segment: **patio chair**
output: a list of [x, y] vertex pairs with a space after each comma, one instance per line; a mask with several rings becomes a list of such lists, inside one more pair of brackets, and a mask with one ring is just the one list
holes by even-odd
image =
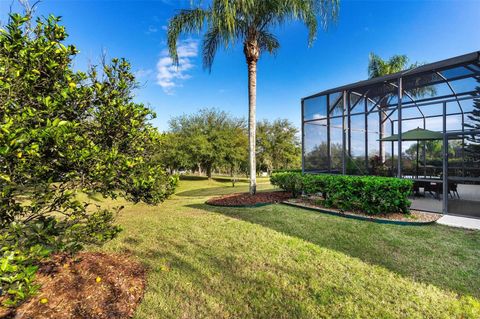
[[442, 190], [443, 190], [442, 184], [438, 183], [425, 183], [425, 184], [424, 188], [425, 192], [429, 192], [434, 198], [440, 200], [440, 195], [442, 194]]
[[449, 182], [449, 193], [452, 198], [455, 198], [455, 195], [459, 200], [460, 198], [458, 191], [458, 187], [457, 183]]

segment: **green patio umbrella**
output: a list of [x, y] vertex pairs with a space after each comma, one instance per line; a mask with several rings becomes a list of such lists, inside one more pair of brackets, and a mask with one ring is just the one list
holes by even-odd
[[[443, 140], [443, 133], [428, 130], [419, 128], [416, 128], [402, 133], [401, 141], [417, 141], [416, 148], [417, 146], [416, 155], [416, 174], [418, 179], [418, 177], [419, 145], [419, 141], [436, 140]], [[388, 141], [393, 142], [399, 140], [398, 133], [393, 135], [385, 138], [380, 139], [379, 141]]]
[[[428, 130], [419, 128], [416, 128], [403, 133], [402, 132], [402, 136], [401, 140], [404, 141], [437, 140], [442, 140], [443, 138], [443, 133]], [[398, 134], [394, 134], [394, 135], [384, 138], [380, 139], [380, 141], [398, 141]]]

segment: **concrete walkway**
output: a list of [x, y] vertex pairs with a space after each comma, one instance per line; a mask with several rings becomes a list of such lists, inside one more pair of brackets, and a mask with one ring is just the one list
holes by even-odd
[[456, 216], [449, 215], [445, 215], [438, 220], [437, 223], [449, 226], [462, 228], [476, 230], [480, 230], [480, 219], [469, 218]]

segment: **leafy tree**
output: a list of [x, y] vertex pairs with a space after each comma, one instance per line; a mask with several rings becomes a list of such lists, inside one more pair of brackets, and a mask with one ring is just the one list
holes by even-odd
[[[328, 170], [328, 163], [329, 159], [328, 152], [328, 143], [322, 142], [319, 144], [314, 146], [309, 152], [305, 154], [305, 170], [314, 170], [320, 168], [323, 170]], [[332, 143], [330, 149], [330, 159], [331, 163], [330, 164], [333, 168], [340, 167], [341, 163], [341, 159], [343, 152], [343, 148], [341, 144], [337, 143]]]
[[238, 120], [237, 124], [233, 125], [230, 130], [226, 132], [229, 136], [228, 140], [229, 146], [229, 150], [226, 154], [224, 160], [233, 182], [233, 186], [235, 186], [235, 177], [237, 173], [243, 172], [247, 172], [248, 162], [247, 164], [248, 150], [248, 138], [244, 121], [242, 120]]
[[322, 142], [319, 144], [314, 146], [310, 151], [306, 151], [304, 157], [304, 170], [313, 170], [321, 168], [323, 170], [328, 170], [328, 145], [326, 142]]
[[8, 292], [10, 301], [14, 303], [28, 296], [34, 289], [23, 290], [26, 286], [22, 278], [29, 282], [36, 269], [34, 260], [54, 251], [75, 252], [85, 244], [98, 244], [115, 236], [121, 230], [114, 223], [115, 210], [92, 207], [88, 201], [81, 201], [77, 195], [80, 190], [87, 193], [96, 192], [111, 198], [122, 196], [134, 202], [143, 201], [150, 204], [159, 203], [172, 193], [177, 179], [165, 173], [161, 164], [156, 160], [154, 151], [161, 135], [149, 122], [154, 115], [147, 107], [133, 102], [132, 91], [136, 84], [128, 62], [122, 59], [115, 59], [98, 67], [93, 67], [87, 72], [75, 72], [72, 67], [72, 60], [79, 51], [72, 45], [64, 45], [67, 35], [64, 27], [59, 24], [59, 18], [52, 16], [37, 19], [32, 27], [31, 15], [12, 14], [8, 23], [0, 32], [0, 263], [19, 262], [0, 270], [3, 293]]
[[208, 177], [211, 178], [214, 169], [226, 164], [234, 168], [243, 156], [242, 153], [246, 148], [243, 138], [245, 133], [243, 120], [232, 118], [225, 112], [214, 109], [202, 109], [197, 114], [179, 116], [171, 119], [170, 124], [170, 132], [176, 138], [177, 144], [175, 152], [180, 153], [186, 158], [185, 162], [186, 166], [195, 167], [205, 171]]
[[301, 148], [298, 136], [298, 129], [289, 121], [285, 119], [280, 119], [270, 122], [266, 120], [262, 121], [257, 124], [257, 151], [258, 165], [259, 169], [265, 169], [269, 174], [274, 170], [280, 169], [299, 168], [301, 164]]
[[[434, 140], [432, 141], [423, 141], [418, 145], [425, 148], [426, 160], [441, 160], [443, 156], [443, 142], [440, 140]], [[417, 155], [417, 143], [413, 143], [406, 151], [406, 153], [411, 160], [415, 159]], [[448, 154], [454, 156], [455, 148], [459, 146], [457, 141], [452, 141], [449, 143]]]
[[216, 52], [222, 46], [227, 48], [239, 42], [243, 44], [243, 49], [248, 68], [249, 118], [248, 117], [249, 149], [250, 191], [253, 195], [256, 191], [256, 122], [255, 118], [256, 108], [256, 84], [257, 64], [262, 52], [275, 53], [281, 45], [272, 32], [277, 27], [291, 21], [303, 21], [309, 30], [309, 45], [314, 41], [318, 26], [318, 19], [324, 29], [337, 16], [339, 0], [213, 0], [207, 5], [201, 6], [188, 10], [182, 10], [170, 20], [168, 28], [168, 42], [171, 58], [178, 64], [177, 41], [182, 33], [201, 32], [205, 31], [203, 42], [203, 60], [205, 68], [211, 70]]
[[191, 162], [191, 157], [187, 150], [183, 147], [185, 143], [182, 139], [181, 134], [168, 132], [162, 134], [158, 145], [156, 154], [158, 159], [164, 166], [167, 169], [172, 173], [178, 170], [183, 169], [193, 169], [197, 166]]

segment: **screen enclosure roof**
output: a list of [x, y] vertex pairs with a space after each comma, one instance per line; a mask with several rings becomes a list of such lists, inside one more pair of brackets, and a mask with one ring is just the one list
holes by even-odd
[[[469, 68], [473, 65], [476, 69], [470, 69], [474, 74], [480, 74], [480, 68], [478, 67], [480, 63], [480, 51], [476, 51], [471, 53], [432, 63], [426, 64], [407, 70], [384, 76], [361, 81], [346, 85], [323, 91], [303, 98], [302, 100], [315, 97], [338, 92], [346, 91], [350, 91], [362, 93], [367, 88], [388, 83], [393, 83], [397, 81], [401, 78], [408, 78], [417, 79], [422, 77], [422, 75], [428, 75], [422, 85], [428, 85], [434, 82], [448, 82], [450, 79], [440, 72], [445, 70], [454, 68], [457, 66], [465, 66]], [[461, 77], [461, 75], [451, 75], [456, 78]], [[435, 74], [437, 78], [432, 78], [431, 74]], [[418, 82], [413, 84], [416, 87]]]

